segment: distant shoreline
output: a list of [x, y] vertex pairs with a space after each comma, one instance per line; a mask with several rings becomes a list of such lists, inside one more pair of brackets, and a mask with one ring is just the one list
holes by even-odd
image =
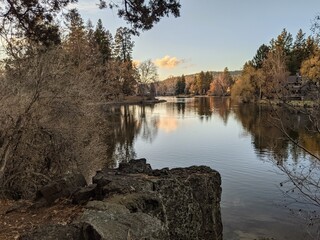
[[145, 97], [146, 99], [140, 96], [129, 96], [122, 100], [116, 101], [107, 102], [106, 105], [134, 105], [139, 104], [146, 105], [155, 104], [159, 103], [166, 102], [166, 100], [160, 99], [155, 98], [155, 99], [150, 100], [150, 98], [148, 101], [147, 97]]

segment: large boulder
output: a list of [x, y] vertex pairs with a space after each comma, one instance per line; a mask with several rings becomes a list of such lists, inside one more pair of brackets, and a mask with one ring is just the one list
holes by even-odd
[[[60, 227], [63, 231], [70, 231], [70, 239], [111, 240], [128, 240], [139, 239], [162, 240], [190, 240], [222, 240], [222, 227], [220, 207], [221, 191], [221, 178], [218, 172], [208, 167], [202, 166], [195, 166], [187, 168], [152, 170], [151, 166], [147, 164], [145, 159], [139, 159], [120, 164], [118, 169], [106, 169], [98, 172], [93, 178], [93, 184], [82, 188], [73, 194], [73, 202], [77, 204], [83, 204], [87, 202], [81, 215], [74, 222], [72, 226]], [[42, 197], [47, 196], [42, 191]], [[58, 226], [52, 229], [60, 230]], [[30, 234], [28, 239], [38, 239], [32, 238]]]
[[[218, 239], [222, 239], [222, 227], [220, 207], [221, 191], [221, 178], [218, 172], [208, 167], [202, 166], [195, 166], [187, 168], [177, 168], [170, 170], [166, 168], [161, 170], [152, 170], [149, 164], [146, 163], [145, 159], [132, 160], [127, 163], [120, 165], [118, 169], [106, 169], [103, 171], [99, 171], [93, 179], [93, 183], [97, 185], [96, 198], [104, 202], [115, 204], [125, 207], [128, 212], [124, 216], [131, 222], [130, 229], [131, 235], [138, 237], [132, 239], [141, 239], [139, 237], [146, 236], [139, 232], [150, 228], [152, 233], [157, 233], [144, 239]], [[97, 232], [101, 231], [97, 224], [96, 219], [92, 224], [88, 216], [96, 214], [90, 210], [85, 210], [84, 213], [85, 218], [81, 218], [85, 223], [91, 225]], [[99, 215], [101, 223], [108, 222], [109, 215], [108, 211]], [[105, 224], [104, 231], [110, 231], [117, 228], [112, 224]], [[125, 224], [123, 219], [116, 222]], [[159, 231], [154, 231], [155, 223]], [[125, 239], [120, 237], [112, 239]], [[137, 220], [137, 213], [140, 219], [141, 220]], [[106, 236], [102, 232], [101, 235]]]
[[94, 201], [88, 203], [87, 208], [79, 219], [78, 221], [83, 228], [83, 234], [85, 238], [95, 240], [99, 239], [110, 240], [116, 240], [121, 239], [125, 240], [130, 239], [168, 239], [168, 235], [162, 222], [157, 218], [142, 212], [130, 212], [124, 205], [110, 202]]

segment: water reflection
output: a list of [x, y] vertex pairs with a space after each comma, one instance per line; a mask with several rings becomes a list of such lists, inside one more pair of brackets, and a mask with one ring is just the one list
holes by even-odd
[[[245, 130], [252, 136], [252, 142], [257, 152], [262, 153], [269, 152], [279, 165], [290, 157], [296, 162], [301, 158], [306, 158], [306, 152], [304, 151], [291, 141], [284, 135], [280, 126], [282, 123], [286, 131], [295, 142], [299, 142], [313, 153], [320, 156], [320, 151], [319, 147], [320, 139], [320, 134], [313, 134], [307, 129], [311, 129], [312, 122], [311, 124], [307, 116], [300, 114], [293, 114], [284, 109], [273, 109], [267, 106], [247, 105], [242, 105], [233, 109], [235, 116], [242, 125]], [[275, 117], [275, 113], [280, 116], [281, 122]]]
[[166, 117], [168, 118], [162, 118], [160, 119], [158, 124], [158, 128], [163, 130], [168, 133], [175, 131], [178, 127], [178, 122], [176, 118], [170, 117]]
[[[213, 116], [218, 117], [226, 124], [231, 113], [234, 117], [242, 126], [245, 131], [244, 135], [250, 134], [252, 138], [252, 143], [258, 155], [262, 156], [266, 153], [270, 153], [277, 164], [281, 164], [291, 157], [296, 163], [300, 158], [304, 158], [308, 155], [295, 144], [288, 140], [279, 127], [279, 123], [274, 117], [274, 110], [267, 106], [247, 105], [232, 105], [231, 100], [227, 98], [200, 97], [193, 100], [181, 98], [164, 104], [167, 116], [161, 118], [159, 114], [153, 114], [155, 105], [139, 106], [121, 106], [109, 108], [108, 120], [113, 123], [114, 142], [117, 146], [117, 154], [123, 154], [121, 160], [129, 159], [135, 156], [134, 149], [132, 149], [134, 139], [138, 136], [142, 137], [146, 142], [152, 143], [156, 137], [159, 129], [169, 132], [175, 131], [178, 127], [178, 122], [176, 116], [184, 117], [192, 113], [196, 113], [201, 121], [209, 121]], [[293, 114], [283, 109], [277, 109], [277, 114], [281, 116], [282, 123], [293, 140], [300, 143], [316, 155], [320, 156], [320, 147], [319, 149], [320, 138], [320, 134], [311, 134], [309, 130], [311, 126], [307, 116], [300, 114]]]
[[[119, 161], [125, 161], [136, 155], [140, 157], [147, 157], [157, 167], [167, 167], [206, 164], [220, 171], [224, 180], [223, 195], [224, 222], [226, 231], [230, 230], [232, 234], [226, 235], [233, 239], [238, 239], [244, 234], [252, 234], [243, 229], [256, 229], [248, 226], [259, 226], [260, 231], [266, 236], [270, 229], [277, 229], [280, 239], [291, 235], [293, 239], [307, 239], [301, 231], [293, 231], [291, 224], [295, 224], [286, 213], [272, 206], [274, 201], [302, 217], [305, 223], [315, 226], [320, 219], [315, 217], [319, 210], [310, 215], [310, 207], [301, 206], [300, 203], [310, 203], [319, 208], [319, 162], [313, 159], [300, 148], [285, 137], [279, 126], [278, 116], [293, 140], [299, 142], [316, 154], [320, 157], [320, 136], [310, 132], [311, 124], [303, 114], [293, 113], [278, 108], [276, 112], [267, 106], [247, 105], [238, 105], [231, 102], [229, 98], [209, 98], [182, 99], [167, 98], [168, 102], [154, 106], [126, 106], [116, 110], [120, 118], [121, 125], [115, 128], [118, 151], [112, 156]], [[251, 147], [254, 151], [256, 158], [250, 155]], [[247, 139], [252, 147], [246, 146]], [[306, 209], [305, 216], [301, 213]], [[233, 238], [233, 233], [239, 237]]]
[[139, 135], [147, 142], [152, 142], [156, 136], [158, 131], [159, 121], [159, 116], [153, 116], [150, 118], [145, 116], [152, 114], [154, 107], [153, 105], [143, 106], [114, 106], [105, 108], [106, 116], [111, 126], [112, 139], [107, 139], [110, 150], [108, 158], [113, 160], [113, 166], [115, 166], [120, 162], [129, 160], [135, 158], [136, 154], [133, 146], [135, 138]]

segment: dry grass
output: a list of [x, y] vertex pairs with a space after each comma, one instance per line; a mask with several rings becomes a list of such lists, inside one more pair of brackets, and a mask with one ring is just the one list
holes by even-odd
[[53, 205], [52, 206], [38, 209], [31, 209], [32, 203], [29, 201], [22, 201], [0, 200], [0, 240], [6, 240], [17, 239], [23, 234], [28, 232], [37, 227], [42, 225], [53, 224], [60, 224], [65, 225], [72, 222], [82, 211], [82, 207], [80, 206], [72, 205], [69, 201], [65, 200], [60, 200]]

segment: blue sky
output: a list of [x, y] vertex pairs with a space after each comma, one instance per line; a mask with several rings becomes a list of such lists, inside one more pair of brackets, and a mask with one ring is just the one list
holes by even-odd
[[[231, 70], [240, 70], [244, 63], [252, 58], [261, 44], [268, 44], [271, 39], [276, 37], [285, 27], [294, 37], [300, 28], [308, 35], [311, 34], [310, 28], [314, 17], [320, 13], [320, 0], [270, 0], [266, 1], [258, 0], [181, 0], [181, 18], [164, 18], [150, 30], [142, 33], [139, 37], [134, 37], [135, 45], [133, 53], [133, 58], [138, 61], [143, 61], [149, 59], [153, 60], [158, 66], [160, 80], [172, 75], [190, 74], [208, 70], [219, 71], [227, 67]], [[126, 26], [126, 23], [118, 18], [115, 10], [99, 10], [96, 4], [99, 0], [79, 0], [78, 7], [82, 16], [86, 20], [90, 18], [94, 24], [101, 18], [106, 29], [110, 30], [114, 36], [117, 27]]]

